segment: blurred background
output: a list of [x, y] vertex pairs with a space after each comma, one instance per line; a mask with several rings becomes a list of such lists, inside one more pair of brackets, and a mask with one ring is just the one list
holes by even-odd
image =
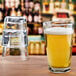
[[[7, 16], [24, 16], [26, 18], [27, 24], [28, 42], [29, 40], [28, 45], [28, 54], [31, 55], [46, 55], [46, 51], [45, 38], [43, 32], [43, 21], [54, 20], [52, 19], [60, 18], [67, 19], [65, 18], [70, 18], [74, 23], [74, 31], [75, 31], [73, 35], [73, 43], [72, 54], [75, 55], [76, 55], [76, 0], [0, 0], [0, 54], [2, 54], [2, 51], [3, 47], [1, 46], [2, 36], [3, 28], [4, 24], [3, 21], [4, 23], [4, 18]], [[62, 11], [62, 13], [60, 12], [55, 13], [55, 11]], [[13, 28], [15, 28], [14, 26]]]

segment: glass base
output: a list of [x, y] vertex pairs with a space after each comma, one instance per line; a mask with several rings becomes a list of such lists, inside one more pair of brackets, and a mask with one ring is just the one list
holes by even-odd
[[19, 62], [17, 63], [22, 62], [23, 62], [29, 58], [25, 56], [26, 57], [20, 56], [6, 56], [2, 57], [3, 56], [0, 57], [1, 59], [0, 63], [6, 64], [9, 63], [14, 63]]
[[62, 73], [69, 72], [71, 70], [70, 67], [66, 68], [57, 68], [49, 67], [49, 70], [54, 73]]

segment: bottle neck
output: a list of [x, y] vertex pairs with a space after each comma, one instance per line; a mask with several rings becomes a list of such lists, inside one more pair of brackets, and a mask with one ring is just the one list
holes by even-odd
[[50, 2], [53, 2], [53, 0], [50, 0]]
[[69, 0], [69, 3], [72, 3], [72, 0]]
[[62, 0], [62, 2], [65, 2], [65, 0]]

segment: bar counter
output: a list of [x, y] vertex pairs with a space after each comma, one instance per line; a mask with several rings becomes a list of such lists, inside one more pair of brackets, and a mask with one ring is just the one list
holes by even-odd
[[51, 72], [50, 73], [48, 69], [47, 56], [30, 56], [29, 55], [28, 60], [20, 62], [5, 63], [0, 63], [0, 76], [76, 76], [76, 56], [72, 56], [72, 63], [71, 68], [72, 68], [70, 72], [59, 74], [55, 74]]

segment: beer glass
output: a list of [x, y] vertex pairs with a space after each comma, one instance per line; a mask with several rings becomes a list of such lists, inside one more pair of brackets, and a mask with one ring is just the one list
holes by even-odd
[[25, 18], [23, 17], [17, 16], [19, 17], [11, 16], [7, 16], [6, 18], [5, 16], [4, 23], [4, 27], [2, 40], [3, 50], [2, 56], [2, 60], [11, 61], [20, 61], [28, 59], [27, 58], [28, 53], [27, 52], [28, 41], [27, 36], [27, 30], [26, 32], [27, 28], [27, 24]]
[[48, 21], [43, 23], [44, 28], [44, 32], [46, 41], [46, 46], [47, 54], [48, 62], [49, 70], [55, 73], [62, 73], [70, 71], [71, 58], [72, 50], [72, 41], [73, 27], [72, 28], [73, 24], [71, 21], [65, 20], [67, 21]]

